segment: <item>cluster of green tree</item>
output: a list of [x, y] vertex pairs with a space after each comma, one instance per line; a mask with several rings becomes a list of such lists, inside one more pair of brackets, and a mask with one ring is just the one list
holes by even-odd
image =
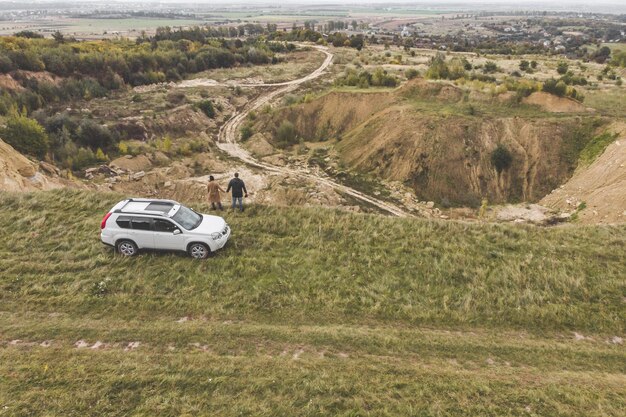
[[567, 85], [576, 85], [583, 86], [588, 84], [587, 80], [584, 76], [580, 75], [574, 75], [571, 71], [567, 71], [560, 79], [562, 81]]
[[587, 52], [585, 59], [592, 60], [598, 63], [602, 64], [608, 61], [611, 55], [611, 50], [608, 46], [603, 46], [591, 52]]
[[559, 97], [568, 97], [572, 98], [581, 102], [584, 101], [584, 95], [582, 94], [574, 88], [568, 88], [568, 85], [561, 79], [557, 80], [553, 78], [544, 81], [542, 87], [542, 91], [555, 95]]
[[507, 91], [515, 92], [517, 100], [520, 101], [525, 97], [527, 97], [534, 92], [541, 90], [541, 83], [525, 79], [508, 78], [505, 79], [503, 84]]
[[[325, 26], [325, 28], [327, 32], [331, 32], [341, 30], [346, 30], [349, 28], [349, 24], [347, 22], [341, 21], [328, 21]], [[353, 21], [353, 28], [356, 29], [356, 21]]]
[[587, 85], [587, 80], [584, 76], [578, 75], [574, 75], [574, 73], [569, 70], [569, 66], [566, 62], [562, 61], [557, 64], [556, 70], [558, 74], [563, 75], [558, 79], [567, 85]]
[[[455, 57], [447, 61], [444, 53], [437, 53], [431, 60], [429, 67], [426, 73], [426, 78], [433, 79], [444, 79], [455, 80], [461, 78], [479, 79], [485, 81], [493, 78], [483, 76], [483, 74], [490, 74], [501, 71], [495, 62], [491, 61], [487, 61], [484, 65], [478, 65], [474, 66], [465, 58], [459, 57]], [[482, 73], [473, 72], [468, 76], [467, 72], [472, 70], [481, 70]]]
[[348, 37], [345, 33], [336, 32], [327, 36], [327, 42], [331, 44], [336, 47], [350, 47], [358, 49], [356, 50], [361, 50], [365, 44], [365, 38], [361, 35], [352, 35]]
[[373, 74], [367, 71], [363, 71], [359, 73], [355, 70], [351, 69], [346, 72], [346, 74], [336, 79], [335, 85], [340, 86], [355, 86], [361, 88], [369, 88], [370, 86], [381, 87], [393, 87], [397, 86], [399, 82], [397, 78], [381, 68], [377, 68]]
[[605, 78], [616, 81], [617, 86], [618, 85], [622, 85], [623, 82], [621, 78], [615, 70], [611, 65], [606, 65], [597, 77], [598, 80], [601, 81]]
[[274, 40], [290, 42], [317, 42], [321, 39], [324, 39], [321, 33], [314, 31], [310, 29], [296, 29], [288, 32], [284, 31], [275, 31], [268, 34], [268, 40]]
[[16, 32], [14, 36], [19, 37], [35, 39], [39, 38], [43, 38], [44, 36], [39, 33], [33, 31], [27, 30]]
[[[46, 112], [42, 110], [35, 112], [30, 119], [23, 113], [18, 113], [13, 110], [7, 118], [6, 125], [0, 131], [0, 137], [22, 153], [40, 158], [50, 158], [59, 166], [76, 171], [91, 165], [108, 161], [109, 155], [130, 152], [124, 142], [120, 142], [121, 134], [114, 128], [110, 128], [90, 118], [69, 114], [65, 112], [47, 116]], [[194, 106], [209, 117], [214, 117], [218, 108], [209, 100], [202, 100]], [[171, 141], [167, 136], [163, 142], [163, 151], [171, 150]]]
[[57, 162], [66, 168], [77, 170], [94, 163], [107, 161], [108, 157], [103, 150], [111, 149], [115, 146], [119, 138], [115, 131], [110, 130], [91, 119], [72, 118], [66, 113], [61, 113], [47, 118], [43, 112], [38, 115], [40, 120], [29, 118], [23, 113], [12, 111], [0, 133], [4, 140], [22, 153], [42, 158], [49, 155]]
[[[0, 95], [0, 113], [5, 115], [14, 104], [20, 111], [24, 106], [29, 113], [47, 104], [70, 99], [100, 97], [106, 95], [108, 91], [122, 88], [127, 85], [133, 86], [181, 79], [184, 75], [220, 67], [230, 67], [241, 64], [264, 64], [276, 61], [273, 50], [282, 49], [275, 43], [251, 39], [246, 41], [203, 38], [199, 41], [186, 39], [196, 37], [196, 29], [176, 31], [161, 30], [154, 38], [145, 41], [131, 42], [127, 40], [109, 40], [86, 42], [26, 37], [0, 37], [0, 73], [12, 73], [25, 89]], [[58, 83], [39, 81], [34, 77], [25, 74], [19, 70], [36, 72], [47, 71], [64, 79]], [[167, 35], [181, 38], [177, 40], [161, 39]], [[292, 50], [287, 45], [284, 50]]]
[[430, 79], [448, 79], [453, 80], [461, 78], [466, 75], [466, 69], [471, 69], [472, 67], [470, 63], [464, 58], [455, 57], [449, 61], [446, 61], [446, 56], [442, 53], [437, 53], [431, 60], [430, 64], [425, 76]]
[[457, 52], [474, 52], [482, 54], [512, 55], [545, 54], [545, 48], [542, 44], [533, 42], [519, 42], [495, 40], [483, 40], [472, 42], [465, 39], [454, 40], [447, 43], [450, 50]]
[[107, 95], [107, 88], [112, 89], [118, 88], [123, 84], [115, 80], [112, 80], [104, 86], [97, 81], [91, 78], [70, 78], [64, 79], [57, 84], [49, 81], [40, 81], [33, 77], [23, 79], [22, 84], [25, 88], [20, 91], [11, 92], [5, 91], [0, 92], [0, 114], [5, 115], [9, 113], [13, 108], [25, 110], [28, 114], [47, 105], [63, 102], [73, 99], [87, 99], [101, 97]]
[[537, 61], [533, 60], [531, 61], [525, 60], [521, 60], [519, 66], [520, 70], [528, 73], [532, 73], [537, 69], [538, 65]]
[[169, 27], [159, 27], [153, 36], [149, 37], [144, 32], [137, 39], [137, 43], [167, 40], [175, 41], [186, 40], [204, 44], [216, 38], [231, 38], [258, 35], [264, 34], [270, 29], [275, 29], [275, 26], [263, 26], [259, 24], [253, 24], [249, 23], [236, 26], [196, 26], [188, 28], [181, 28], [174, 30]]

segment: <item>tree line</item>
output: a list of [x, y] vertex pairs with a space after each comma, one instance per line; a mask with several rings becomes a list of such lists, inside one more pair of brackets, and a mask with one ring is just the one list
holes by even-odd
[[[242, 40], [238, 39], [208, 38], [197, 39], [195, 30], [175, 32], [160, 29], [154, 37], [135, 41], [125, 40], [79, 41], [63, 39], [48, 39], [16, 36], [0, 38], [0, 73], [9, 74], [24, 87], [21, 91], [4, 91], [0, 96], [0, 114], [5, 114], [13, 104], [21, 111], [24, 107], [29, 113], [47, 104], [78, 98], [102, 97], [110, 91], [126, 87], [179, 80], [188, 75], [214, 68], [227, 68], [244, 64], [256, 65], [276, 62], [275, 50], [287, 50], [284, 45], [273, 45], [267, 41], [255, 39]], [[63, 79], [58, 83], [51, 83], [28, 76], [29, 72], [39, 72], [45, 71]], [[177, 40], [168, 38], [169, 34]]]
[[[64, 113], [52, 114], [53, 110], [69, 102], [107, 96], [112, 91], [134, 86], [181, 79], [187, 75], [214, 68], [279, 62], [276, 53], [286, 53], [295, 49], [295, 45], [257, 38], [229, 39], [211, 37], [221, 32], [197, 28], [179, 31], [161, 27], [153, 37], [143, 36], [134, 41], [126, 39], [91, 41], [77, 41], [58, 33], [50, 40], [27, 31], [16, 36], [0, 38], [0, 74], [9, 74], [15, 87], [0, 89], [0, 115], [6, 116], [6, 123], [0, 132], [1, 137], [21, 152], [41, 158], [49, 157], [64, 167], [75, 170], [107, 159], [107, 153], [117, 153], [120, 133], [91, 119]], [[198, 104], [198, 109], [213, 118], [215, 111], [210, 102]]]

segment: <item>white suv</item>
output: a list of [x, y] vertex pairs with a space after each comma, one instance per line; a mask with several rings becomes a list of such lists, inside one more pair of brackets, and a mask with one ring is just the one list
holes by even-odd
[[202, 259], [207, 257], [210, 253], [221, 249], [226, 243], [230, 235], [230, 228], [222, 217], [197, 213], [191, 209], [171, 200], [143, 199], [128, 199], [118, 203], [106, 214], [101, 223], [101, 241], [105, 244], [115, 247], [120, 254], [127, 256], [135, 256], [139, 249], [150, 249], [184, 251], [194, 258]]

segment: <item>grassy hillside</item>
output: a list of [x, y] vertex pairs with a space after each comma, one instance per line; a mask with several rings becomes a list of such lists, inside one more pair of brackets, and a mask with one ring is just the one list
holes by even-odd
[[315, 209], [252, 207], [243, 214], [224, 213], [234, 232], [230, 244], [210, 259], [200, 262], [175, 254], [148, 253], [132, 259], [121, 259], [98, 241], [100, 218], [122, 196], [70, 191], [0, 195], [0, 387], [0, 415], [381, 415], [619, 415], [626, 405], [626, 350], [618, 337], [624, 337], [626, 227], [568, 227], [549, 229], [386, 218]]

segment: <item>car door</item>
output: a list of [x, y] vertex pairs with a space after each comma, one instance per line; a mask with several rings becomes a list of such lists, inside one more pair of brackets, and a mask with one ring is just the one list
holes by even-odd
[[184, 242], [184, 236], [181, 229], [169, 220], [158, 218], [153, 218], [155, 246], [156, 249], [179, 250], [186, 250]]
[[132, 217], [131, 221], [132, 229], [132, 238], [138, 246], [140, 248], [147, 248], [151, 249], [154, 248], [154, 233], [152, 225], [152, 219], [147, 217]]

